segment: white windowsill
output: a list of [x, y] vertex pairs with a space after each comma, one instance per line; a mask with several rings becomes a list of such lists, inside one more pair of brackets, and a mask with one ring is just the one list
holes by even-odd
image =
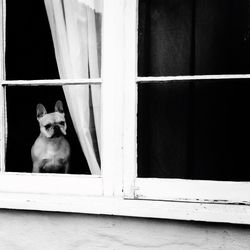
[[250, 205], [228, 204], [213, 204], [182, 202], [159, 201], [143, 200], [132, 200], [120, 198], [97, 196], [64, 195], [39, 194], [17, 193], [6, 193], [2, 192], [0, 195], [0, 208], [6, 209], [29, 210], [60, 212], [81, 213], [89, 214], [108, 215], [139, 217], [150, 218], [172, 219], [192, 221], [221, 222], [225, 223], [250, 224]]
[[56, 196], [57, 195], [64, 195], [68, 196], [72, 195], [89, 196], [102, 196], [103, 192], [103, 182], [101, 176], [95, 175], [90, 175], [56, 174], [47, 174], [25, 173], [5, 172], [7, 173], [0, 174], [0, 195], [5, 193], [12, 194], [32, 194], [36, 197], [40, 198], [39, 194], [40, 195], [47, 194]]

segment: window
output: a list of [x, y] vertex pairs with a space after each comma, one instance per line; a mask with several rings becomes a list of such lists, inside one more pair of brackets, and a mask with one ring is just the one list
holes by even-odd
[[[249, 94], [249, 85], [247, 79], [211, 79], [207, 76], [207, 80], [199, 80], [195, 79], [174, 81], [151, 82], [138, 83], [138, 177], [176, 178], [208, 180], [233, 181], [249, 181], [250, 177], [248, 169], [248, 147], [246, 143], [249, 137], [248, 128], [248, 123], [244, 115], [249, 107], [247, 95]], [[139, 8], [138, 73], [139, 77], [154, 76], [237, 74], [245, 74], [249, 73], [248, 8], [248, 2], [223, 1], [219, 3], [215, 1], [139, 1]]]
[[[248, 137], [246, 112], [248, 108], [249, 75], [247, 70], [248, 60], [246, 53], [248, 34], [248, 23], [245, 12], [245, 1], [239, 6], [233, 1], [222, 6], [215, 1], [162, 1], [103, 0], [102, 12], [97, 11], [93, 20], [93, 12], [87, 12], [90, 19], [88, 39], [94, 39], [90, 34], [95, 34], [95, 47], [77, 50], [85, 36], [73, 37], [79, 33], [79, 26], [85, 22], [86, 18], [79, 19], [76, 26], [73, 21], [76, 15], [69, 15], [68, 10], [75, 8], [78, 2], [82, 8], [76, 8], [86, 13], [85, 5], [90, 6], [99, 1], [75, 0], [61, 2], [45, 0], [36, 4], [40, 12], [43, 7], [43, 17], [49, 30], [41, 32], [46, 36], [52, 34], [50, 44], [44, 48], [47, 55], [40, 51], [26, 55], [18, 46], [27, 46], [31, 50], [40, 45], [28, 37], [27, 23], [22, 25], [22, 31], [17, 36], [23, 35], [27, 42], [10, 42], [11, 36], [11, 3], [1, 2], [2, 25], [0, 34], [1, 54], [1, 107], [0, 111], [1, 147], [0, 207], [8, 208], [91, 213], [176, 219], [239, 223], [250, 224], [248, 192], [250, 188], [248, 171], [242, 163], [246, 163], [248, 150], [244, 140]], [[21, 119], [21, 127], [27, 134], [30, 121], [23, 122], [30, 117], [35, 120], [35, 110], [30, 104], [31, 98], [36, 106], [36, 97], [49, 99], [45, 107], [53, 111], [55, 101], [54, 96], [60, 96], [64, 102], [69, 124], [73, 129], [71, 136], [78, 139], [78, 151], [84, 151], [75, 157], [71, 174], [34, 173], [24, 164], [17, 164], [25, 159], [16, 154], [17, 149], [29, 151], [28, 143], [23, 135], [24, 144], [19, 144], [15, 127]], [[83, 132], [80, 122], [84, 116], [73, 110], [78, 106], [87, 105], [84, 95], [92, 99], [93, 112], [92, 121], [95, 126], [95, 134], [90, 141], [98, 145], [98, 153], [93, 147], [91, 152], [78, 135]], [[17, 52], [22, 54], [16, 61], [10, 60]], [[30, 7], [34, 2], [30, 1], [18, 7]], [[71, 55], [74, 59], [72, 70], [68, 64]], [[230, 21], [233, 16], [239, 17], [236, 22]], [[95, 114], [99, 114], [99, 123], [95, 121]], [[230, 164], [230, 171], [225, 172], [226, 166]], [[209, 30], [203, 27], [209, 21]], [[225, 33], [229, 37], [225, 46]], [[85, 89], [84, 93], [72, 89]], [[62, 23], [69, 26], [65, 29], [57, 29], [64, 27]], [[29, 108], [27, 115], [21, 113]], [[95, 155], [95, 164], [90, 163]], [[225, 144], [229, 134], [231, 140]], [[69, 9], [62, 11], [68, 4]], [[40, 55], [42, 60], [35, 61]], [[29, 73], [29, 67], [35, 68]], [[101, 30], [98, 24], [101, 20]], [[80, 72], [84, 67], [85, 73]]]
[[[1, 84], [1, 130], [1, 177], [4, 181], [18, 185], [10, 185], [10, 191], [18, 188], [20, 192], [43, 193], [81, 194], [102, 195], [101, 162], [100, 156], [101, 146], [101, 111], [100, 107], [101, 97], [101, 55], [102, 1], [52, 1], [29, 1], [19, 4], [3, 1], [2, 6], [3, 14], [1, 24], [3, 38], [1, 45], [4, 52], [2, 59], [4, 63]], [[74, 179], [75, 185], [62, 186]], [[51, 175], [51, 184], [47, 175]], [[37, 182], [36, 189], [32, 186]], [[70, 173], [78, 176], [68, 176]], [[17, 176], [18, 183], [14, 181]], [[91, 190], [86, 190], [87, 185]], [[68, 175], [60, 175], [64, 172]], [[21, 22], [16, 22], [17, 18]]]
[[[65, 4], [52, 1], [27, 2], [18, 6], [8, 2], [6, 8], [6, 80], [24, 80], [55, 79], [60, 77], [61, 79], [94, 78], [100, 78], [101, 60], [101, 1], [92, 1], [92, 6], [87, 3], [74, 1]], [[100, 144], [100, 111], [101, 85], [84, 86], [76, 85], [72, 86], [68, 85], [53, 87], [32, 88], [16, 87], [6, 88], [7, 114], [7, 129], [8, 135], [6, 157], [6, 171], [17, 172], [31, 172], [30, 148], [39, 134], [39, 127], [36, 120], [36, 106], [40, 101], [51, 113], [57, 100], [61, 100], [64, 105], [69, 143], [71, 147], [70, 166], [69, 173], [89, 173], [96, 174], [100, 173], [100, 156], [99, 152]], [[12, 21], [19, 17], [22, 21], [17, 24]], [[14, 159], [13, 154], [18, 154]], [[23, 111], [17, 114], [17, 110]], [[22, 35], [24, 39], [19, 39]]]
[[242, 1], [240, 5], [234, 1], [217, 2], [216, 1], [146, 1], [140, 0], [138, 4], [138, 49], [134, 48], [134, 56], [138, 58], [137, 63], [138, 73], [131, 68], [137, 77], [134, 81], [135, 86], [130, 86], [127, 101], [128, 109], [126, 127], [134, 131], [133, 138], [126, 141], [129, 154], [136, 150], [137, 155], [133, 154], [133, 159], [127, 160], [127, 165], [131, 165], [135, 161], [134, 169], [125, 171], [125, 197], [142, 200], [163, 200], [173, 202], [182, 201], [187, 207], [191, 204], [214, 206], [220, 204], [225, 209], [229, 208], [228, 204], [246, 204], [245, 209], [247, 209], [250, 177], [247, 166], [248, 158], [248, 147], [246, 143], [249, 136], [247, 119], [244, 115], [249, 107], [247, 95], [249, 94], [249, 69], [248, 10], [247, 1]]

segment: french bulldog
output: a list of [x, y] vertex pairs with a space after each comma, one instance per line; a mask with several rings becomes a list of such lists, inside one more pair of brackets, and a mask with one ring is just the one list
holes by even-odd
[[47, 113], [45, 108], [42, 104], [38, 104], [36, 110], [37, 114], [37, 118], [40, 128], [40, 134], [34, 143], [31, 149], [31, 156], [33, 164], [32, 173], [69, 173], [70, 150], [70, 146], [68, 142], [65, 137], [67, 128], [63, 106], [62, 102], [60, 100], [55, 103], [55, 112]]

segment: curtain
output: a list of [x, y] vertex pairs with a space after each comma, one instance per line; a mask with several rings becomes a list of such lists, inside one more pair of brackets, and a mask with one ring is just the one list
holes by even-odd
[[[44, 0], [53, 40], [55, 52], [60, 78], [65, 79], [96, 78], [100, 77], [100, 35], [101, 3], [97, 0]], [[100, 175], [100, 160], [99, 156], [101, 151], [100, 142], [100, 105], [101, 85], [92, 86], [88, 85], [65, 85], [63, 89], [72, 120], [82, 148], [90, 168], [91, 174]]]

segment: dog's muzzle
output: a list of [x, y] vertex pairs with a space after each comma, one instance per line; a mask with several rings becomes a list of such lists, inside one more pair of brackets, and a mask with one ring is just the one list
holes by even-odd
[[62, 135], [62, 134], [61, 130], [59, 126], [54, 126], [54, 132], [53, 137], [57, 137]]

